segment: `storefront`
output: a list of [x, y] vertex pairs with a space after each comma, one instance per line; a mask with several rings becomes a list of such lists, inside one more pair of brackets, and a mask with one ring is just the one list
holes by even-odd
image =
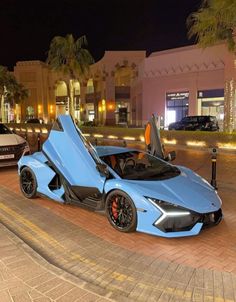
[[222, 131], [223, 124], [224, 114], [224, 89], [214, 89], [212, 90], [204, 90], [198, 91], [198, 115], [209, 115], [214, 116], [218, 119], [219, 126]]
[[168, 125], [173, 122], [179, 121], [184, 117], [188, 115], [189, 101], [189, 91], [184, 91], [182, 92], [172, 92], [166, 93], [166, 113], [165, 126], [169, 126]]
[[117, 102], [116, 103], [115, 119], [115, 123], [119, 125], [128, 125], [130, 121], [130, 103], [127, 101], [119, 101]]
[[94, 103], [88, 103], [85, 105], [86, 115], [86, 121], [93, 122], [95, 118], [95, 112]]

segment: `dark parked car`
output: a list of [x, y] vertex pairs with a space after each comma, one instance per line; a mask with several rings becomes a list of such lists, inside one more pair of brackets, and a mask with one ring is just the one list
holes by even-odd
[[25, 124], [26, 123], [40, 123], [40, 120], [37, 118], [33, 118], [26, 120]]
[[219, 129], [218, 123], [216, 117], [214, 116], [189, 116], [182, 118], [182, 120], [178, 122], [172, 123], [171, 123], [168, 128], [170, 130], [190, 130], [195, 131], [193, 130], [212, 131], [218, 131]]

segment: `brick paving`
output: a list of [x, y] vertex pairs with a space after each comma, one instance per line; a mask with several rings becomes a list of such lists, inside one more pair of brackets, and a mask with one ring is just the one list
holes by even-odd
[[[68, 272], [92, 288], [86, 300], [93, 301], [94, 292], [107, 295], [113, 300], [121, 301], [236, 301], [236, 208], [235, 199], [236, 189], [234, 176], [236, 165], [236, 156], [231, 154], [220, 154], [217, 162], [219, 193], [223, 201], [224, 220], [220, 225], [203, 231], [197, 237], [174, 239], [165, 239], [139, 233], [125, 234], [115, 231], [109, 224], [103, 215], [95, 213], [73, 206], [65, 206], [49, 200], [40, 198], [33, 200], [25, 200], [19, 192], [18, 180], [15, 168], [10, 168], [0, 171], [0, 219], [7, 227], [13, 231], [49, 262]], [[204, 152], [180, 151], [177, 155], [176, 163], [191, 167], [204, 177], [210, 179], [210, 164], [209, 155]], [[45, 291], [50, 294], [47, 298], [63, 301], [72, 301], [69, 297], [60, 298], [55, 296], [68, 289], [72, 296], [76, 289], [69, 289], [71, 284], [63, 286], [57, 284], [58, 290], [51, 288], [48, 280], [48, 287], [40, 286], [38, 290]], [[24, 258], [13, 264], [8, 269], [16, 269], [19, 264], [19, 275], [33, 276], [38, 270], [22, 269], [26, 263]], [[18, 252], [1, 246], [0, 253], [0, 259], [6, 255]]]
[[29, 302], [66, 301], [70, 302], [77, 301], [87, 301], [108, 302], [112, 300], [105, 296], [111, 294], [108, 292], [104, 293], [104, 297], [85, 288], [89, 287], [84, 281], [77, 278], [50, 264], [41, 257], [21, 240], [2, 225], [0, 223], [0, 302]]

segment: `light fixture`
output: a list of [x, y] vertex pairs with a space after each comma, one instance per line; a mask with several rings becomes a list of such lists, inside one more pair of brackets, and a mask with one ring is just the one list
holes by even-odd
[[42, 131], [42, 133], [47, 134], [45, 133], [49, 133], [48, 132], [47, 128], [43, 128]]
[[100, 138], [105, 137], [101, 134], [94, 134], [93, 136], [97, 138]]
[[107, 138], [110, 139], [118, 139], [118, 137], [113, 135], [108, 135]]
[[41, 114], [42, 112], [42, 106], [40, 105], [38, 105], [38, 114]]
[[127, 136], [123, 137], [124, 140], [128, 140], [135, 141], [135, 137], [132, 137]]
[[177, 144], [175, 143], [177, 143], [175, 139], [169, 140], [165, 138], [164, 137], [163, 142], [164, 144], [175, 145]]
[[206, 146], [206, 142], [202, 141], [188, 141], [185, 143], [189, 146], [204, 147]]
[[53, 105], [50, 105], [50, 114], [53, 114]]

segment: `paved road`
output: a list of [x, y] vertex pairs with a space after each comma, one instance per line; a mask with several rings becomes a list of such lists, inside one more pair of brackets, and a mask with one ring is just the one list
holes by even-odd
[[[217, 162], [219, 193], [223, 201], [224, 221], [218, 226], [205, 230], [198, 237], [175, 239], [165, 239], [139, 233], [125, 234], [115, 231], [109, 224], [103, 215], [87, 211], [74, 206], [61, 205], [49, 200], [38, 198], [34, 200], [27, 200], [20, 195], [15, 168], [3, 169], [0, 174], [0, 217], [4, 224], [34, 248], [41, 255], [50, 262], [90, 283], [98, 286], [104, 290], [113, 292], [112, 298], [117, 300], [122, 299], [146, 301], [236, 301], [236, 206], [235, 202], [236, 192], [236, 181], [234, 177], [236, 166], [236, 156], [220, 154]], [[178, 151], [176, 163], [191, 167], [204, 177], [210, 179], [211, 173], [210, 155], [200, 151]]]

